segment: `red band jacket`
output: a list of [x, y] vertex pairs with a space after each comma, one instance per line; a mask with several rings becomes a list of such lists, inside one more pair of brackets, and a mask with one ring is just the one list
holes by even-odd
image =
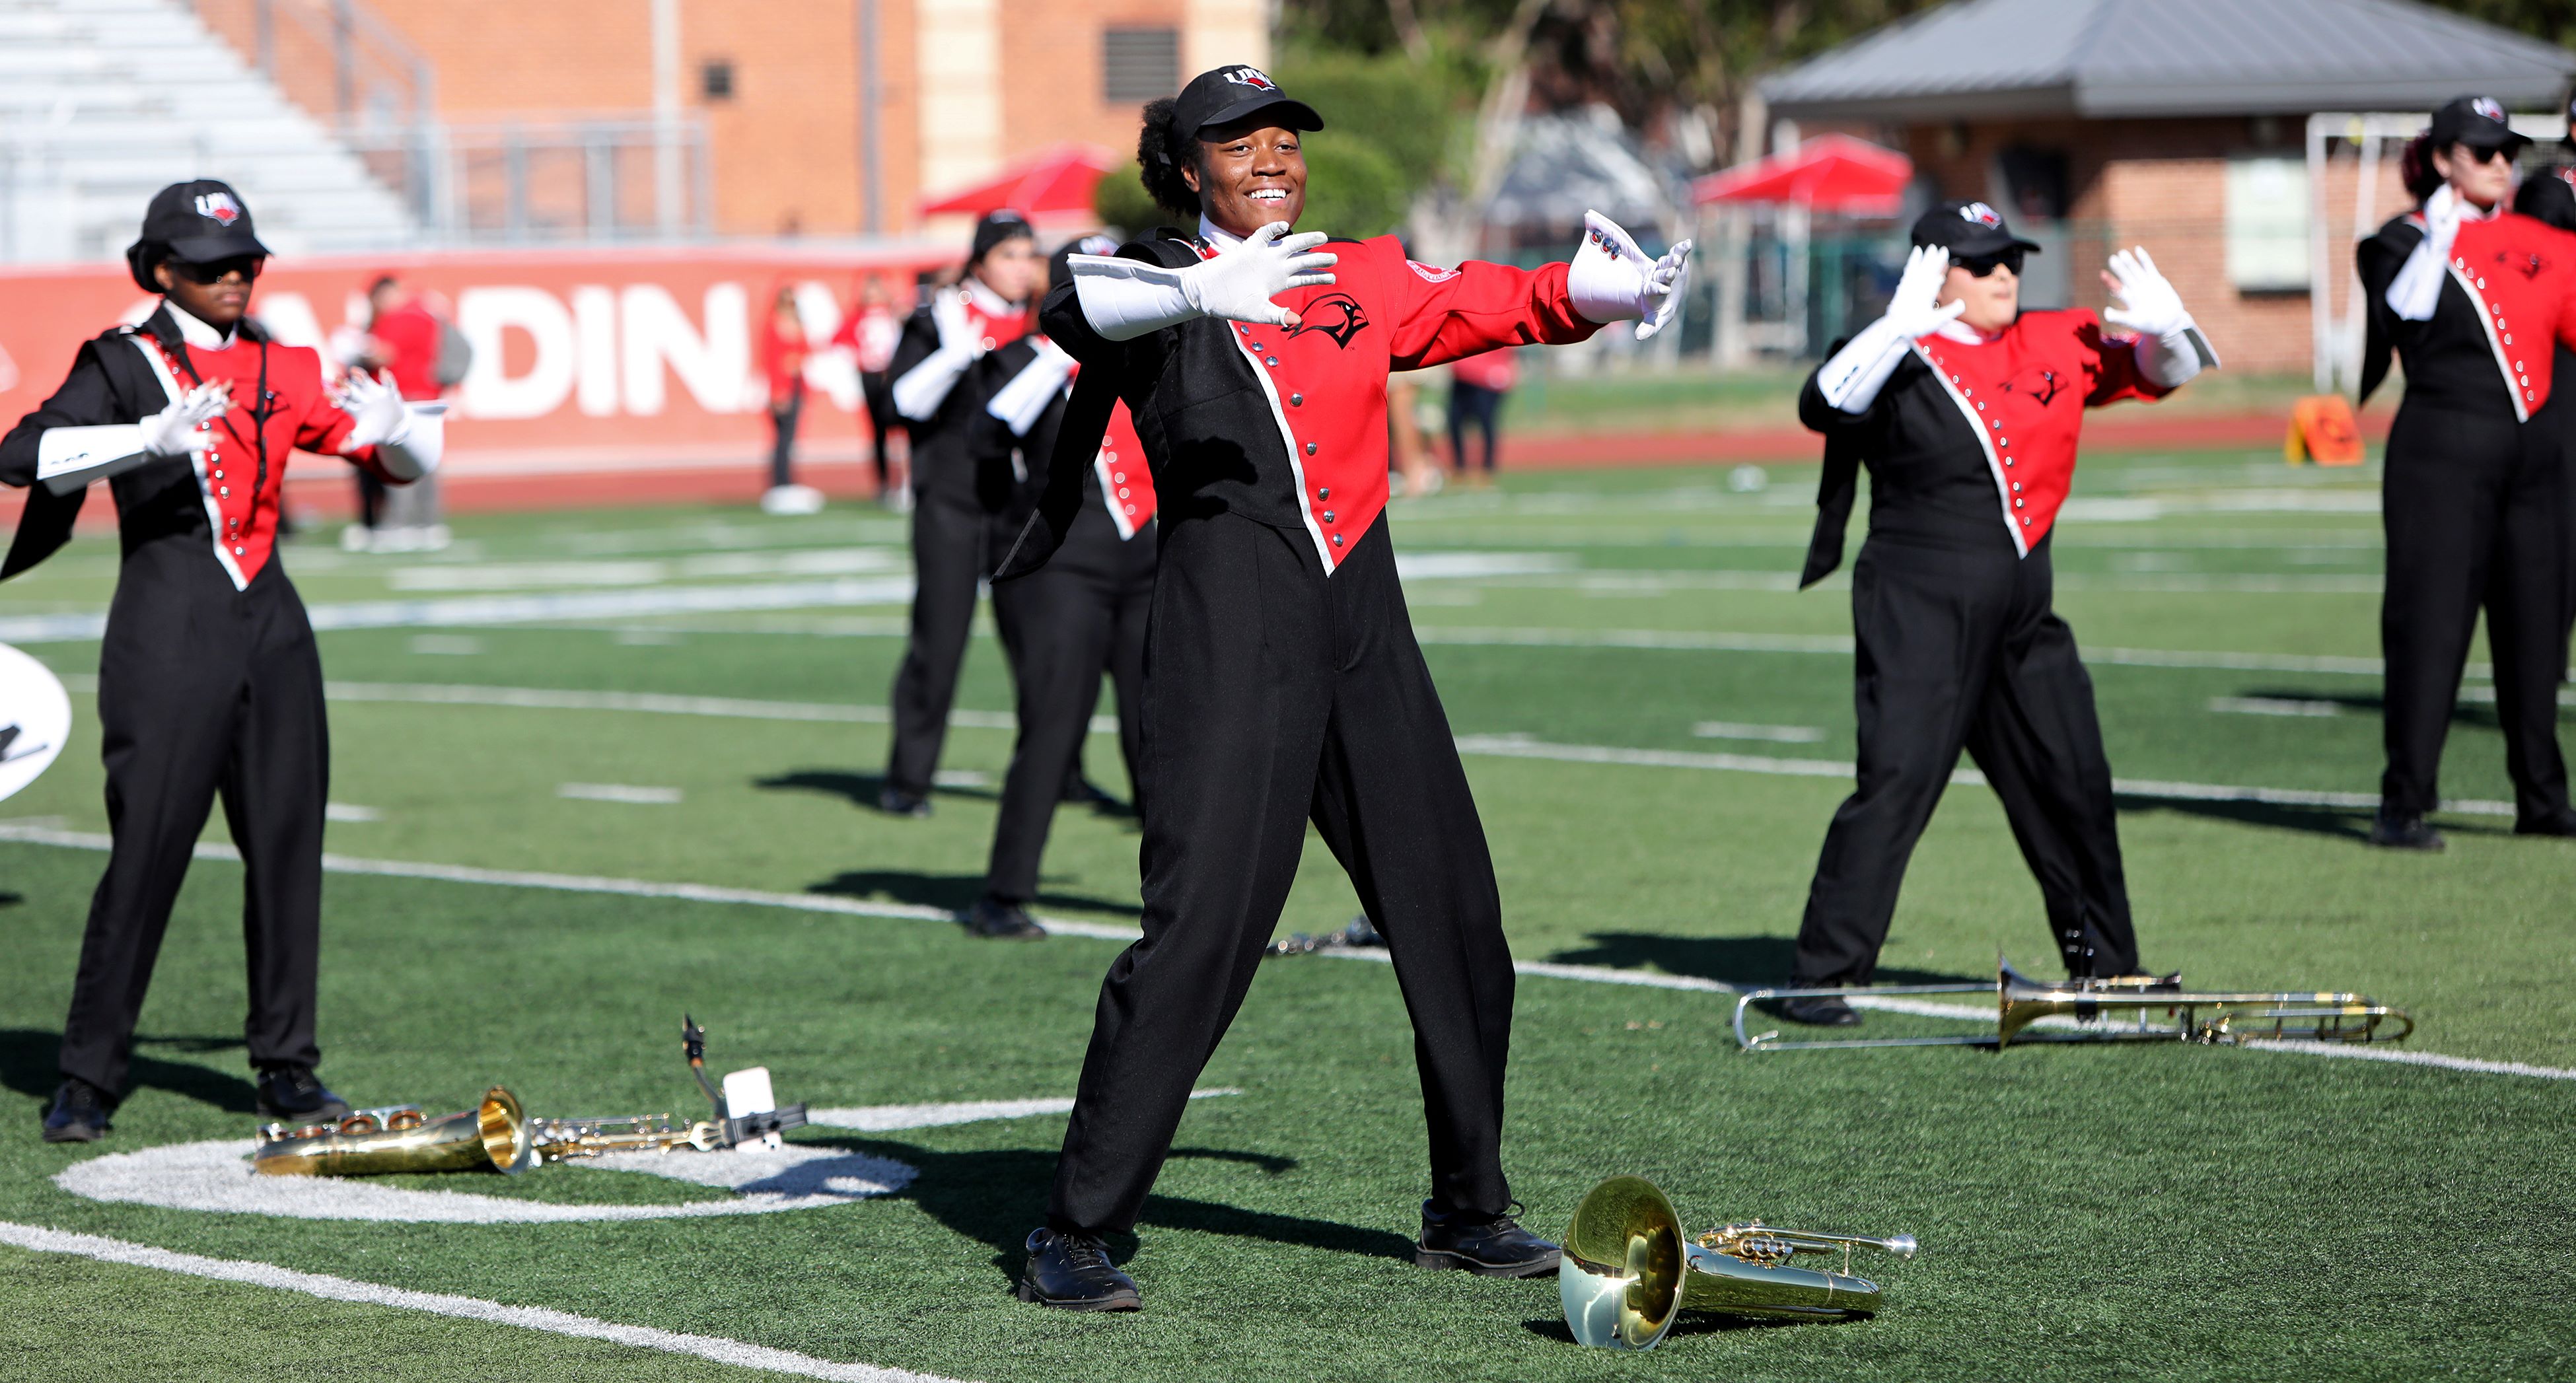
[[2461, 224], [2432, 318], [2418, 322], [2400, 319], [2387, 303], [2387, 291], [2426, 233], [2421, 216], [2413, 212], [2393, 219], [2358, 247], [2356, 263], [2369, 309], [2360, 395], [2365, 401], [2386, 375], [2392, 350], [2404, 359], [2408, 402], [2473, 412], [2508, 410], [2517, 421], [2527, 419], [2549, 399], [2555, 343], [2576, 344], [2576, 236], [2526, 215], [2510, 212]]
[[[225, 350], [191, 349], [166, 307], [137, 328], [118, 328], [83, 344], [63, 385], [0, 441], [0, 483], [34, 487], [43, 433], [54, 428], [134, 424], [153, 416], [197, 383], [231, 381], [231, 409], [205, 426], [210, 444], [199, 456], [155, 458], [111, 478], [127, 556], [148, 543], [200, 545], [212, 558], [208, 578], [244, 590], [273, 557], [282, 484], [290, 451], [341, 456], [386, 478], [371, 448], [342, 453], [354, 420], [330, 399], [316, 350], [275, 344], [254, 322], [244, 321]], [[0, 574], [2, 580], [34, 565], [67, 541], [87, 489], [57, 495], [35, 486]]]
[[[1092, 329], [1069, 282], [1047, 295], [1041, 328], [1084, 366], [1066, 430], [1098, 436], [1109, 410], [1105, 400], [1086, 410], [1083, 395], [1107, 389], [1130, 410], [1165, 515], [1231, 512], [1267, 525], [1305, 532], [1329, 575], [1370, 529], [1388, 499], [1387, 379], [1390, 372], [1441, 364], [1497, 347], [1582, 341], [1599, 328], [1576, 312], [1566, 290], [1567, 265], [1554, 264], [1532, 271], [1476, 261], [1448, 269], [1409, 261], [1394, 237], [1334, 242], [1336, 283], [1290, 290], [1273, 299], [1302, 318], [1294, 329], [1198, 318], [1124, 342], [1109, 342]], [[1162, 237], [1128, 244], [1119, 255], [1181, 268], [1212, 251], [1169, 230]], [[1034, 534], [1012, 554], [1011, 570], [1043, 560], [1052, 542]]]
[[1916, 340], [1866, 411], [1852, 415], [1826, 401], [1812, 372], [1800, 396], [1800, 419], [1828, 439], [1820, 518], [1803, 581], [1810, 584], [1837, 566], [1859, 465], [1872, 475], [1870, 534], [1906, 542], [1964, 550], [2008, 547], [2024, 557], [2047, 536], [2071, 486], [2084, 410], [2124, 399], [2156, 399], [2170, 391], [2139, 374], [2132, 339], [2108, 335], [2090, 310], [2032, 310], [1995, 338], [1973, 341], [1940, 332]]

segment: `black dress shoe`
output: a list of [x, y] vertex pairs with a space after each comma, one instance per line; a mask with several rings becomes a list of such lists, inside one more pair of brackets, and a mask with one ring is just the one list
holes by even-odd
[[1804, 1025], [1826, 1027], [1849, 1027], [1861, 1025], [1862, 1015], [1842, 998], [1833, 996], [1792, 998], [1779, 1002], [1777, 1013], [1788, 1021]]
[[96, 1141], [112, 1128], [110, 1116], [115, 1102], [101, 1089], [78, 1077], [67, 1077], [60, 1086], [43, 1122], [43, 1139], [48, 1143]]
[[926, 818], [932, 815], [932, 804], [926, 795], [890, 786], [881, 790], [877, 804], [880, 810], [890, 815], [913, 818]]
[[1015, 1293], [1021, 1301], [1075, 1311], [1140, 1311], [1142, 1297], [1133, 1279], [1113, 1266], [1103, 1243], [1092, 1236], [1041, 1229], [1032, 1232], [1025, 1244], [1029, 1256]]
[[2376, 815], [2366, 842], [2374, 847], [2432, 852], [2446, 849], [2445, 841], [2438, 831], [2426, 822], [2420, 813], [2402, 813], [2383, 806]]
[[298, 1066], [272, 1066], [262, 1070], [256, 1085], [256, 1111], [265, 1118], [311, 1123], [343, 1118], [351, 1111], [347, 1102], [319, 1082], [310, 1068]]
[[1510, 1214], [1488, 1215], [1472, 1212], [1438, 1212], [1428, 1200], [1423, 1205], [1422, 1228], [1415, 1259], [1418, 1266], [1440, 1269], [1463, 1269], [1483, 1276], [1509, 1278], [1533, 1277], [1557, 1272], [1562, 1254], [1559, 1246], [1523, 1229]]
[[1042, 940], [1048, 933], [1018, 904], [988, 896], [978, 900], [961, 920], [967, 931], [974, 936], [991, 939]]
[[2515, 835], [2565, 838], [2576, 837], [2576, 812], [2563, 808], [2554, 813], [2540, 817], [2518, 820], [2514, 830]]

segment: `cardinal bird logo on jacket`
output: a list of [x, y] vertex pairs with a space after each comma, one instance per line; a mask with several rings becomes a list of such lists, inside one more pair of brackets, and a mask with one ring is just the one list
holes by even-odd
[[1324, 295], [1299, 310], [1300, 324], [1287, 334], [1293, 336], [1312, 331], [1321, 332], [1331, 337], [1339, 348], [1346, 348], [1350, 340], [1370, 324], [1361, 304], [1347, 293], [1335, 292]]
[[2023, 371], [2007, 379], [2001, 387], [2006, 393], [2020, 393], [2044, 408], [2066, 387], [2058, 372], [2052, 369], [2034, 367]]
[[2526, 279], [2534, 279], [2547, 268], [2547, 261], [2538, 253], [2526, 253], [2518, 255], [2500, 250], [2494, 257], [2500, 271], [2508, 269], [2521, 273]]

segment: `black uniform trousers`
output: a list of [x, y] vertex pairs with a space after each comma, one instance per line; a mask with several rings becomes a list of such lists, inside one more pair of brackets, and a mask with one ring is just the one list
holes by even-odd
[[60, 1057], [60, 1070], [111, 1092], [122, 1090], [137, 1021], [174, 902], [216, 796], [245, 866], [243, 923], [248, 965], [247, 1053], [253, 1066], [317, 1064], [315, 1022], [322, 851], [329, 759], [322, 677], [315, 641], [299, 595], [274, 559], [237, 592], [202, 537], [149, 542], [126, 559], [104, 637], [98, 694], [112, 851], [89, 915]]
[[1142, 938], [1116, 959], [1105, 981], [1047, 1216], [1056, 1230], [1106, 1234], [1131, 1228], [1165, 1159], [1190, 1091], [1245, 996], [1289, 892], [1310, 819], [1351, 878], [1369, 918], [1386, 937], [1415, 1032], [1436, 1209], [1502, 1213], [1511, 1198], [1498, 1157], [1514, 982], [1490, 856], [1449, 726], [1409, 623], [1383, 516], [1328, 578], [1305, 531], [1275, 529], [1229, 514], [1175, 518], [1166, 512], [1147, 654]]
[[[2559, 643], [2561, 681], [2569, 680], [2576, 664], [2576, 388], [2564, 391], [2555, 390], [2541, 411], [2533, 415], [2530, 426], [2557, 437], [2560, 529], [2558, 541], [2565, 576], [2561, 617], [2563, 629]], [[2556, 346], [2552, 379], [2576, 381], [2576, 353], [2563, 345]]]
[[908, 645], [891, 692], [892, 740], [886, 778], [888, 786], [916, 795], [927, 795], [937, 766], [978, 600], [979, 585], [1014, 535], [998, 515], [975, 500], [916, 484], [911, 526], [916, 585], [911, 607]]
[[1146, 796], [1142, 753], [1145, 640], [1155, 577], [1157, 535], [1151, 526], [1122, 542], [1107, 515], [1094, 506], [1083, 513], [1061, 549], [1038, 571], [993, 586], [996, 621], [1013, 665], [1018, 736], [1001, 796], [985, 891], [996, 899], [1024, 905], [1036, 897], [1041, 860], [1056, 807], [1072, 775], [1079, 776], [1081, 754], [1105, 670], [1116, 688], [1122, 749], [1131, 785], [1131, 801], [1141, 818]]
[[2019, 559], [1998, 530], [1992, 547], [1970, 551], [1870, 539], [1853, 570], [1859, 786], [1835, 813], [1823, 847], [1796, 947], [1796, 984], [1807, 986], [1867, 984], [1890, 924], [1906, 866], [1965, 748], [1997, 795], [2040, 889], [2053, 938], [2071, 975], [2134, 973], [2137, 953], [2118, 840], [2110, 774], [2089, 679], [2070, 628], [2051, 610], [2053, 580], [2048, 543]]
[[2409, 398], [2398, 411], [2386, 450], [2384, 497], [2387, 572], [2381, 619], [2385, 672], [2383, 803], [2392, 811], [2419, 815], [2438, 806], [2438, 768], [2479, 610], [2485, 610], [2497, 701], [2519, 818], [2528, 821], [2566, 811], [2569, 802], [2566, 772], [2556, 734], [2556, 687], [2565, 657], [2564, 437], [2558, 428], [2521, 425], [2505, 412], [2445, 409]]

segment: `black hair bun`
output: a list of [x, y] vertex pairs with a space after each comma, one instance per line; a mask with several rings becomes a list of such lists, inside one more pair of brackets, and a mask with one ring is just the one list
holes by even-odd
[[1138, 161], [1142, 185], [1156, 204], [1193, 226], [1202, 212], [1199, 197], [1182, 176], [1183, 166], [1195, 166], [1199, 155], [1195, 141], [1176, 128], [1177, 102], [1169, 97], [1148, 102], [1143, 108], [1138, 147]]

